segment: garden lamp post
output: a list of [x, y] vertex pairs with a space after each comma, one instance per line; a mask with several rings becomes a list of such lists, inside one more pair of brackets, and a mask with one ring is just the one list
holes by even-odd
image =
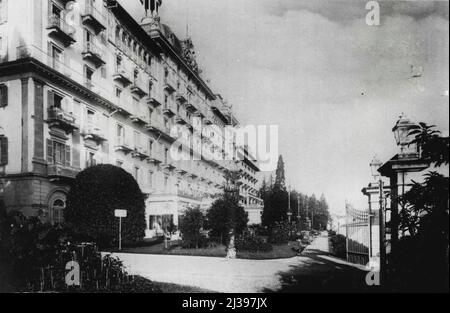
[[119, 241], [118, 243], [119, 251], [121, 251], [122, 245], [121, 246], [122, 238], [122, 233], [121, 235], [122, 229], [122, 218], [125, 218], [127, 215], [127, 210], [115, 210], [115, 217], [118, 217], [119, 219]]

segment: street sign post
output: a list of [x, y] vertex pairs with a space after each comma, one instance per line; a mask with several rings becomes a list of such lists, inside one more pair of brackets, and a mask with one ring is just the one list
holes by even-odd
[[122, 229], [121, 224], [122, 218], [128, 217], [127, 216], [127, 210], [115, 210], [115, 217], [118, 217], [119, 219], [119, 251], [121, 251], [121, 227]]

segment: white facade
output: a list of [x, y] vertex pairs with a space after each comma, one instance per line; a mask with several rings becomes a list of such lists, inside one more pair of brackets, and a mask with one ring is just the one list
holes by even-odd
[[[115, 1], [88, 0], [67, 1], [63, 0], [0, 0], [0, 85], [6, 92], [6, 105], [0, 107], [0, 136], [7, 137], [8, 161], [0, 164], [0, 180], [5, 189], [5, 200], [9, 207], [16, 207], [31, 215], [41, 214], [53, 220], [61, 216], [56, 211], [65, 200], [70, 180], [82, 169], [95, 164], [107, 163], [122, 167], [134, 176], [143, 192], [148, 195], [146, 206], [147, 238], [159, 233], [169, 223], [178, 224], [178, 217], [188, 207], [208, 208], [216, 194], [220, 193], [224, 180], [224, 171], [234, 166], [235, 162], [207, 160], [200, 157], [207, 151], [215, 155], [225, 157], [223, 130], [229, 123], [227, 110], [221, 97], [213, 93], [192, 64], [193, 59], [181, 55], [193, 50], [190, 41], [181, 41], [163, 24], [150, 28], [145, 23], [141, 26]], [[197, 155], [196, 160], [184, 161], [175, 159], [172, 147], [175, 140], [181, 138], [188, 149], [182, 153]], [[245, 188], [246, 204], [256, 203], [256, 189]], [[258, 181], [246, 174], [243, 178], [255, 185]], [[29, 194], [21, 194], [24, 189], [29, 190]]]

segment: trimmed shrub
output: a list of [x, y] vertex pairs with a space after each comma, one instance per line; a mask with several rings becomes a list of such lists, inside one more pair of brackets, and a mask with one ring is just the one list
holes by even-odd
[[271, 244], [266, 242], [263, 238], [258, 236], [247, 234], [240, 236], [236, 239], [235, 243], [236, 249], [239, 251], [258, 252], [268, 252], [272, 251], [273, 248]]
[[203, 227], [205, 218], [201, 210], [196, 208], [186, 210], [185, 214], [180, 218], [179, 228], [181, 232], [182, 238], [182, 248], [196, 248], [205, 247], [207, 244], [207, 238], [202, 232]]
[[96, 241], [101, 248], [115, 245], [118, 239], [119, 223], [113, 212], [117, 209], [123, 209], [128, 211], [127, 217], [122, 219], [122, 239], [125, 244], [141, 241], [145, 235], [145, 200], [138, 184], [131, 174], [130, 174], [123, 169], [112, 165], [98, 165], [86, 169], [78, 174], [67, 198], [67, 206], [64, 212], [64, 218], [66, 223], [70, 225], [77, 234], [84, 236], [86, 241]]
[[296, 227], [288, 222], [286, 221], [282, 221], [284, 222], [276, 222], [271, 231], [271, 233], [269, 239], [270, 243], [275, 244], [281, 244], [288, 243], [292, 236], [295, 236], [296, 231]]
[[340, 258], [346, 259], [346, 238], [344, 235], [338, 234], [333, 236], [329, 237], [329, 242], [332, 254]]

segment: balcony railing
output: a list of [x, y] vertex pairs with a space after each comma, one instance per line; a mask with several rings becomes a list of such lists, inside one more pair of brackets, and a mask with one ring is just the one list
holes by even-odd
[[151, 124], [150, 120], [146, 116], [142, 115], [131, 115], [130, 118], [132, 121], [134, 123], [142, 125], [146, 125]]
[[82, 53], [83, 59], [88, 60], [95, 64], [96, 68], [106, 63], [104, 60], [104, 55], [102, 50], [93, 42], [89, 41], [90, 42], [85, 42], [83, 51]]
[[124, 67], [120, 66], [121, 67], [118, 67], [113, 75], [113, 79], [120, 82], [125, 86], [127, 86], [131, 84], [132, 82], [128, 72]]
[[106, 29], [106, 18], [100, 11], [95, 8], [93, 4], [86, 4], [84, 12], [82, 14], [82, 20], [83, 24], [91, 26], [96, 33], [97, 34], [101, 31]]
[[115, 148], [116, 151], [121, 151], [127, 154], [133, 151], [133, 150], [130, 146], [125, 140], [123, 137], [119, 137], [121, 138], [117, 138], [117, 140]]
[[141, 79], [135, 79], [130, 87], [130, 92], [142, 98], [148, 94], [145, 90], [144, 84], [143, 83]]
[[67, 132], [70, 132], [79, 127], [75, 124], [76, 120], [72, 113], [67, 112], [63, 110], [60, 108], [54, 107], [50, 107], [48, 110], [48, 117], [47, 122], [49, 123], [49, 127], [57, 127], [62, 129]]
[[96, 142], [96, 143], [100, 143], [107, 140], [106, 136], [99, 127], [93, 125], [89, 125], [83, 129], [82, 134], [85, 140], [92, 140]]
[[51, 178], [76, 179], [75, 178], [79, 172], [80, 171], [69, 166], [67, 166], [56, 164], [49, 164], [47, 167], [47, 175]]
[[134, 158], [138, 158], [142, 160], [144, 160], [150, 158], [150, 156], [147, 150], [146, 150], [141, 147], [135, 147], [135, 148], [132, 152], [131, 156]]
[[75, 32], [75, 28], [62, 19], [57, 15], [50, 15], [48, 18], [48, 25], [47, 27], [50, 31], [49, 35], [61, 40], [66, 47], [70, 45], [76, 41], [74, 36]]
[[172, 92], [176, 91], [176, 82], [174, 78], [170, 75], [166, 77], [165, 76], [164, 83], [164, 89], [172, 93]]

